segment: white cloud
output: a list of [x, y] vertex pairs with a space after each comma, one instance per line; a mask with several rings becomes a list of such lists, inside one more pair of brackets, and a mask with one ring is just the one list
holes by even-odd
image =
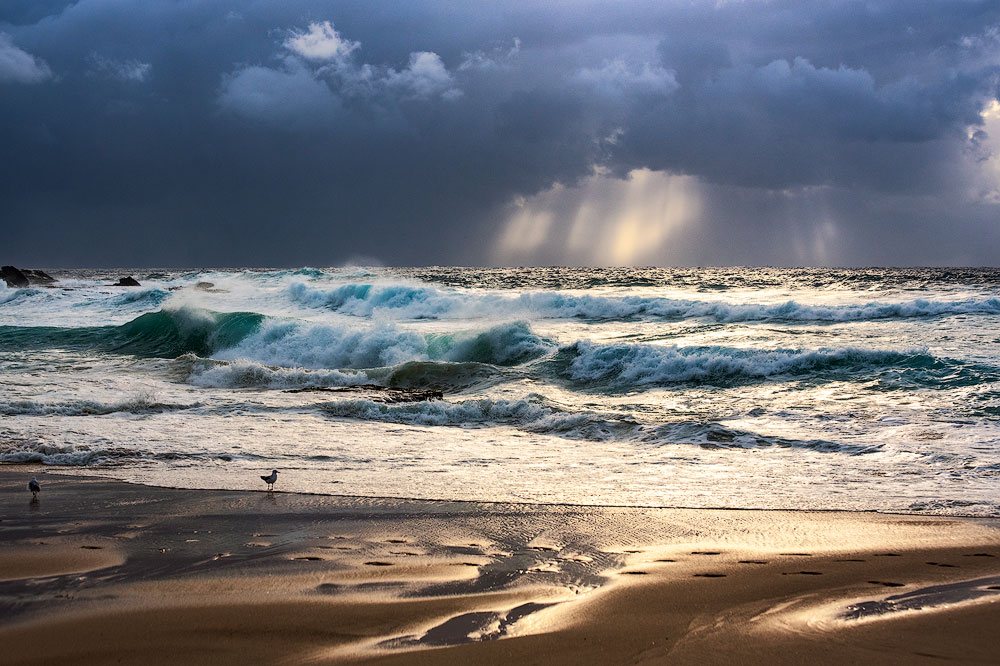
[[602, 94], [609, 96], [618, 96], [627, 92], [666, 95], [673, 92], [679, 88], [675, 73], [658, 65], [646, 62], [640, 64], [629, 63], [619, 58], [606, 61], [599, 68], [584, 68], [577, 71], [573, 78], [576, 82], [589, 87]]
[[91, 74], [98, 74], [124, 82], [142, 83], [147, 80], [152, 70], [152, 65], [135, 59], [121, 60], [115, 60], [93, 52], [88, 59]]
[[967, 148], [967, 155], [970, 159], [971, 175], [969, 179], [969, 195], [972, 200], [984, 203], [1000, 204], [1000, 101], [994, 99], [985, 105], [981, 113], [982, 126], [969, 128], [969, 140]]
[[461, 91], [454, 87], [454, 80], [441, 59], [436, 53], [430, 52], [411, 52], [408, 66], [401, 71], [389, 70], [386, 76], [386, 82], [388, 86], [401, 90], [405, 96], [420, 99], [427, 99], [440, 93], [444, 98], [454, 98], [461, 95]]
[[344, 61], [360, 46], [359, 42], [343, 38], [330, 21], [324, 21], [320, 23], [310, 23], [306, 32], [295, 32], [283, 42], [285, 48], [308, 60], [315, 61]]
[[41, 82], [51, 78], [53, 73], [45, 61], [28, 53], [14, 45], [9, 35], [0, 32], [0, 82], [7, 82], [31, 84]]
[[405, 68], [398, 70], [388, 66], [357, 62], [353, 55], [361, 43], [343, 38], [329, 21], [310, 24], [306, 32], [294, 32], [282, 44], [291, 53], [281, 57], [283, 65], [279, 67], [247, 66], [224, 78], [219, 98], [220, 108], [252, 119], [315, 124], [329, 119], [331, 111], [341, 111], [348, 100], [384, 110], [402, 100], [456, 99], [463, 94], [438, 54], [427, 51], [412, 52]]

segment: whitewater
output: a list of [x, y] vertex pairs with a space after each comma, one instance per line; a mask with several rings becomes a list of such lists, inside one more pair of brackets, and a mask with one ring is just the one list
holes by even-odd
[[0, 465], [34, 464], [146, 483], [197, 488], [254, 488], [258, 473], [281, 469], [281, 490], [356, 495], [614, 505], [864, 510], [1000, 516], [1000, 271], [989, 269], [778, 269], [392, 268], [344, 267], [291, 269], [133, 270], [141, 287], [114, 287], [123, 270], [49, 271], [59, 280], [52, 287], [0, 288]]

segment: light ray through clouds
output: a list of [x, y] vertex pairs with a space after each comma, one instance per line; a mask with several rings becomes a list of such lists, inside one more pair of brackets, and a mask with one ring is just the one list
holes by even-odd
[[514, 210], [499, 238], [496, 262], [501, 263], [554, 263], [557, 257], [564, 257], [574, 264], [597, 265], [648, 265], [665, 259], [683, 263], [685, 244], [678, 234], [692, 234], [701, 214], [702, 196], [697, 179], [689, 176], [675, 176], [645, 169], [631, 171], [624, 180], [606, 174], [596, 173], [572, 188], [558, 185], [529, 198], [522, 198], [513, 203]]

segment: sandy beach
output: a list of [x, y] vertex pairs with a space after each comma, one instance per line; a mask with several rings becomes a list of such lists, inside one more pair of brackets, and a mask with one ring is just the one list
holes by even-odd
[[[931, 663], [945, 658], [966, 663], [997, 663], [1000, 647], [987, 637], [1000, 619], [1000, 524], [999, 520], [858, 513], [619, 508], [422, 501], [239, 491], [172, 490], [86, 477], [58, 475], [27, 467], [1, 471], [0, 635], [9, 664], [90, 663], [459, 663]], [[34, 504], [23, 482], [37, 472], [44, 489]]]

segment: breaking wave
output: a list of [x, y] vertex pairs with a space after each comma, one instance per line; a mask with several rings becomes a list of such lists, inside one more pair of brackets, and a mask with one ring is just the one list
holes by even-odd
[[8, 288], [5, 283], [0, 282], [0, 305], [14, 302], [24, 298], [39, 294], [42, 290], [31, 288]]
[[209, 355], [215, 350], [232, 346], [258, 328], [265, 316], [250, 312], [219, 313], [192, 308], [180, 308], [146, 313], [120, 326], [80, 327], [32, 327], [0, 326], [0, 349], [64, 348], [69, 349], [83, 349], [151, 357], [173, 358], [186, 353]]
[[524, 321], [495, 326], [485, 331], [471, 332], [422, 334], [387, 324], [366, 327], [327, 325], [269, 318], [253, 333], [235, 345], [215, 354], [214, 358], [225, 360], [248, 359], [272, 366], [318, 369], [361, 369], [394, 366], [413, 361], [439, 361], [510, 366], [530, 361], [554, 350], [554, 344], [534, 334]]
[[[107, 303], [113, 306], [140, 306], [153, 307], [158, 306], [172, 294], [167, 290], [159, 288], [150, 288], [148, 289], [137, 289], [113, 296]], [[81, 306], [89, 304], [82, 302]]]
[[804, 350], [763, 350], [720, 347], [672, 347], [637, 344], [597, 344], [589, 342], [578, 342], [562, 349], [554, 362], [561, 376], [576, 383], [615, 390], [637, 387], [686, 383], [705, 383], [728, 384], [749, 380], [783, 376], [833, 377], [844, 374], [892, 369], [905, 370], [912, 381], [940, 386], [978, 383], [988, 379], [987, 374], [996, 376], [997, 372], [935, 357], [922, 350], [897, 351], [851, 348]]
[[791, 301], [769, 304], [737, 304], [718, 301], [689, 300], [642, 296], [600, 296], [557, 291], [529, 291], [515, 295], [442, 289], [428, 286], [400, 284], [352, 283], [326, 288], [293, 282], [286, 290], [287, 297], [300, 305], [325, 308], [341, 314], [362, 317], [391, 317], [409, 319], [461, 319], [479, 316], [502, 316], [526, 318], [573, 318], [604, 321], [644, 318], [669, 320], [708, 319], [722, 323], [762, 321], [838, 322], [970, 314], [1000, 314], [1000, 298], [972, 298], [956, 300], [933, 300], [921, 299], [892, 303], [877, 302], [837, 305], [808, 305]]
[[386, 324], [365, 327], [318, 324], [269, 317], [253, 312], [221, 313], [186, 307], [148, 313], [120, 326], [67, 328], [0, 326], [0, 349], [47, 348], [86, 349], [151, 357], [174, 358], [187, 354], [226, 360], [248, 360], [274, 366], [316, 369], [354, 369], [393, 366], [412, 361], [470, 362], [503, 366], [524, 363], [554, 350], [554, 344], [534, 334], [525, 322], [501, 324], [483, 331], [423, 334]]

